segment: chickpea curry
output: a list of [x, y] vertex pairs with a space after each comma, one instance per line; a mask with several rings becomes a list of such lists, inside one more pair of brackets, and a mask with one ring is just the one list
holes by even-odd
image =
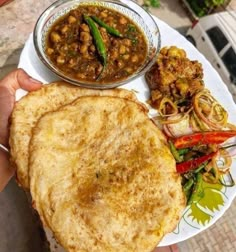
[[141, 67], [145, 60], [147, 53], [147, 42], [143, 33], [135, 23], [127, 17], [116, 11], [105, 7], [90, 5], [84, 5], [78, 7], [59, 19], [50, 29], [47, 35], [46, 54], [55, 67], [64, 74], [74, 79], [85, 82], [97, 82], [105, 84], [111, 82], [119, 81], [125, 79], [137, 71]]

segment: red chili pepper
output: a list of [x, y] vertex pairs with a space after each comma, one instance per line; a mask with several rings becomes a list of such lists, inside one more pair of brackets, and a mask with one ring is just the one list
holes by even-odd
[[212, 153], [205, 155], [195, 159], [191, 160], [176, 164], [176, 169], [178, 173], [184, 173], [197, 168], [203, 163], [211, 159], [215, 156], [217, 152], [212, 152]]
[[175, 147], [179, 149], [184, 148], [192, 147], [196, 145], [207, 144], [220, 144], [224, 142], [228, 139], [236, 136], [236, 131], [230, 130], [228, 131], [216, 131], [204, 132], [194, 133], [190, 135], [186, 135], [173, 139], [172, 138], [172, 143], [173, 143]]

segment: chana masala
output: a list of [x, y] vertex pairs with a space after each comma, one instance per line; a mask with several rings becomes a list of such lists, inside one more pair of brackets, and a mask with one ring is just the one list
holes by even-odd
[[47, 35], [46, 54], [54, 66], [66, 75], [80, 81], [106, 83], [119, 81], [125, 79], [139, 69], [144, 62], [147, 54], [147, 42], [143, 33], [135, 23], [127, 17], [115, 10], [99, 6], [89, 5], [84, 5], [72, 10], [67, 14], [61, 17], [50, 29]]

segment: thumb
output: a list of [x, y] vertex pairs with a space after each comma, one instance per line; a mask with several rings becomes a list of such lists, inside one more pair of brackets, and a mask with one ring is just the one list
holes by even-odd
[[39, 82], [31, 78], [25, 71], [21, 69], [17, 69], [9, 74], [3, 79], [0, 82], [0, 143], [6, 145], [4, 146], [8, 146], [8, 121], [14, 105], [15, 99], [15, 94], [17, 89], [21, 88], [30, 91], [36, 90], [40, 88], [42, 84]]
[[9, 91], [11, 95], [15, 95], [16, 90], [20, 88], [21, 88], [27, 91], [33, 91], [38, 89], [41, 87], [42, 83], [32, 78], [22, 69], [17, 69], [9, 74], [4, 78], [0, 81], [0, 86], [5, 86]]

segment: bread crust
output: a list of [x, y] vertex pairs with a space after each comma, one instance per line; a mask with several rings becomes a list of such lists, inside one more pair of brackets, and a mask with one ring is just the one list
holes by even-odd
[[99, 252], [127, 251], [150, 252], [159, 242], [163, 236], [175, 228], [185, 206], [185, 199], [182, 189], [180, 177], [176, 172], [175, 161], [168, 148], [165, 138], [161, 132], [148, 117], [144, 107], [133, 101], [116, 97], [107, 97], [88, 96], [79, 98], [70, 104], [60, 107], [57, 111], [49, 112], [40, 118], [33, 130], [29, 152], [30, 190], [37, 210], [43, 223], [53, 231], [57, 240], [67, 251], [74, 252], [94, 251]]
[[138, 102], [134, 93], [130, 91], [123, 89], [100, 90], [83, 88], [60, 81], [45, 85], [43, 85], [41, 89], [29, 93], [16, 103], [10, 121], [11, 122], [9, 143], [10, 147], [11, 161], [16, 168], [16, 174], [17, 180], [22, 187], [26, 189], [29, 189], [28, 166], [28, 148], [31, 136], [31, 133], [33, 128], [41, 116], [48, 112], [57, 110], [60, 107], [70, 103], [80, 96], [116, 96], [133, 100]]

